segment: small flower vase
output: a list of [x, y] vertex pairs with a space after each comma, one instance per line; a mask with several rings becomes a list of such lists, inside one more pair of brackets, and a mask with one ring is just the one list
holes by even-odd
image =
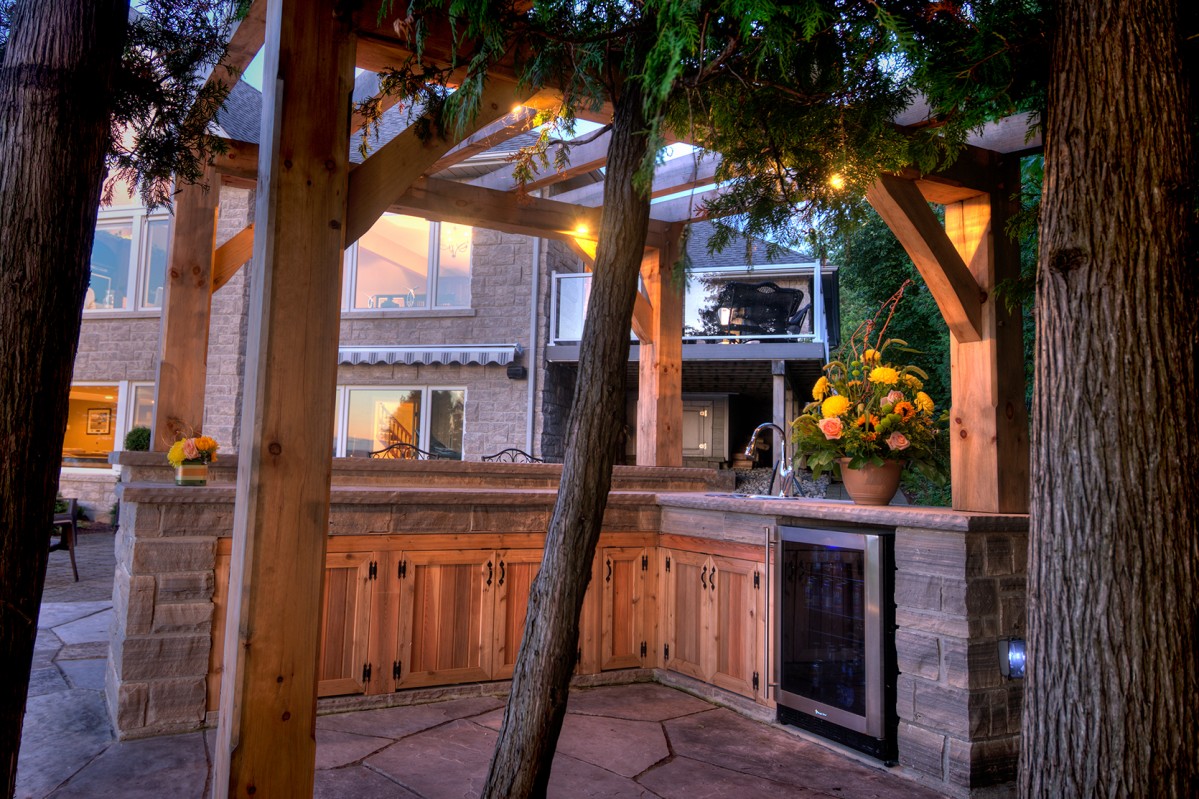
[[888, 505], [894, 497], [898, 488], [903, 464], [898, 461], [886, 461], [882, 467], [871, 464], [866, 464], [857, 469], [849, 468], [850, 458], [842, 458], [837, 460], [841, 468], [842, 479], [845, 489], [856, 505]]
[[208, 474], [208, 464], [199, 460], [185, 460], [182, 464], [176, 467], [176, 485], [183, 486], [206, 486]]

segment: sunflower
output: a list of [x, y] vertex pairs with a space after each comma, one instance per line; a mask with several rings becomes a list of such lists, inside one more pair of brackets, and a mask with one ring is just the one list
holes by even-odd
[[911, 402], [904, 400], [894, 404], [893, 412], [900, 415], [905, 422], [915, 417], [916, 409]]
[[854, 426], [859, 427], [868, 425], [871, 428], [876, 427], [880, 421], [878, 416], [871, 414], [868, 418], [866, 414], [863, 414], [854, 421]]

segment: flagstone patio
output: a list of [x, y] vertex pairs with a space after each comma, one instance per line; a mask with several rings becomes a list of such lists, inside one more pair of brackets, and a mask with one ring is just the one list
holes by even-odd
[[[683, 692], [651, 682], [573, 690], [551, 780], [550, 795], [576, 797], [844, 797], [931, 798], [941, 796], [878, 765], [803, 739], [788, 728], [756, 722]], [[73, 583], [65, 554], [51, 556], [24, 732], [16, 795], [22, 799], [161, 799], [207, 799], [214, 731], [122, 742], [114, 741], [102, 697], [110, 602], [100, 598], [105, 581], [111, 593], [112, 537], [104, 532], [79, 537], [80, 583]], [[317, 719], [316, 797], [337, 799], [472, 797], [481, 789], [503, 714], [503, 697], [477, 696], [429, 704], [324, 715]]]

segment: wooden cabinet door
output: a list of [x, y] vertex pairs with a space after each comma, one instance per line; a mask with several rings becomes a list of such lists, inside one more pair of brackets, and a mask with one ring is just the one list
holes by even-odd
[[663, 625], [665, 640], [664, 667], [705, 681], [711, 669], [706, 663], [712, 650], [709, 606], [711, 602], [708, 578], [711, 565], [708, 555], [674, 550], [661, 550], [663, 586], [660, 595], [665, 599]]
[[318, 696], [324, 696], [365, 693], [371, 608], [372, 552], [352, 552], [348, 553], [329, 553], [326, 558], [324, 598], [318, 667]]
[[641, 667], [643, 661], [642, 649], [644, 644], [648, 652], [644, 597], [645, 575], [648, 570], [648, 551], [641, 547], [605, 547], [600, 549], [599, 565], [602, 595], [601, 628], [601, 670]]
[[467, 550], [463, 551], [407, 551], [402, 554], [398, 573], [400, 581], [399, 640], [397, 688], [472, 682], [490, 679], [494, 593], [498, 576], [496, 554], [492, 551]]
[[491, 679], [508, 679], [512, 677], [515, 662], [523, 636], [531, 583], [538, 573], [542, 559], [542, 552], [538, 550], [509, 550], [497, 553], [497, 569], [495, 575], [495, 603], [491, 674]]
[[708, 583], [711, 600], [710, 604], [712, 639], [711, 672], [708, 680], [719, 687], [754, 698], [760, 693], [763, 632], [762, 628], [763, 596], [761, 585], [761, 564], [751, 561], [713, 556], [710, 560]]

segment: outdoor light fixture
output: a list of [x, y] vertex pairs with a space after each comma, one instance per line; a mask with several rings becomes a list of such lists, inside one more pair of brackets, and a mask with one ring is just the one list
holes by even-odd
[[1021, 679], [1025, 678], [1026, 652], [1026, 644], [1024, 639], [1018, 638], [1005, 638], [998, 641], [1000, 669], [1002, 676], [1013, 679]]
[[720, 325], [727, 327], [731, 320], [732, 309], [728, 307], [718, 307], [718, 314]]
[[833, 173], [828, 180], [830, 186], [835, 190], [839, 190], [845, 187], [845, 179], [840, 173]]

